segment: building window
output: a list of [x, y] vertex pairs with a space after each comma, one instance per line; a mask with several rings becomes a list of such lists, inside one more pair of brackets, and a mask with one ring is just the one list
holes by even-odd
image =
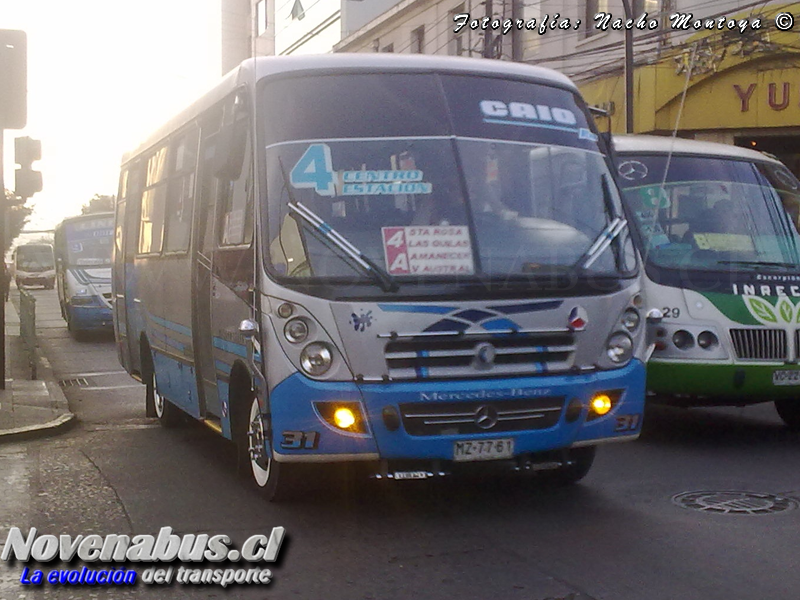
[[659, 11], [659, 0], [631, 0], [632, 17], [635, 19], [645, 13], [651, 18], [656, 17]]
[[259, 0], [256, 6], [256, 35], [259, 36], [263, 35], [266, 31], [268, 23], [267, 6], [267, 0]]
[[596, 15], [603, 12], [608, 12], [608, 0], [585, 0], [585, 9], [584, 16], [586, 25], [581, 29], [584, 39], [602, 33], [602, 30], [594, 28], [596, 24], [595, 17]]
[[291, 12], [291, 19], [301, 20], [305, 17], [305, 13], [304, 9], [300, 0], [295, 0]]
[[410, 53], [424, 53], [424, 26], [421, 26], [411, 31], [411, 38]]
[[393, 43], [391, 43], [386, 45], [382, 48], [381, 52], [385, 52], [390, 53], [394, 52], [394, 47]]
[[450, 38], [448, 44], [448, 54], [450, 55], [459, 56], [464, 54], [465, 43], [464, 42], [466, 33], [462, 30], [455, 34], [455, 16], [465, 12], [465, 7], [463, 3], [450, 11], [449, 15], [450, 33]]

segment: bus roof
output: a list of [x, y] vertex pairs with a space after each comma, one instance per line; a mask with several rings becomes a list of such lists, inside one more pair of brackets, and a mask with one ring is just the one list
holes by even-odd
[[752, 161], [779, 163], [777, 159], [758, 151], [727, 144], [663, 136], [647, 135], [614, 135], [613, 139], [615, 152], [622, 154], [627, 153], [650, 154], [673, 154], [718, 157]]
[[513, 62], [475, 58], [431, 55], [380, 53], [335, 53], [331, 54], [259, 57], [247, 59], [227, 74], [208, 92], [193, 104], [171, 119], [146, 139], [135, 151], [123, 155], [122, 165], [148, 149], [224, 98], [238, 86], [245, 84], [252, 86], [254, 82], [263, 78], [289, 73], [316, 72], [332, 73], [338, 70], [344, 72], [385, 73], [393, 71], [402, 72], [444, 72], [490, 76], [505, 76], [529, 80], [578, 92], [577, 87], [568, 77], [552, 69]]
[[92, 213], [79, 215], [65, 218], [55, 228], [59, 228], [71, 222], [96, 219], [111, 218], [115, 216], [113, 212], [100, 212], [96, 213]]

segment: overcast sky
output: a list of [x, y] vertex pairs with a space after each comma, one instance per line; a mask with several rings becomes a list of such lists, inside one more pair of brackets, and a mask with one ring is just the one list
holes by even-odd
[[79, 213], [81, 206], [95, 194], [116, 194], [121, 154], [132, 149], [153, 130], [209, 88], [220, 76], [220, 43], [219, 0], [0, 0], [0, 29], [22, 29], [28, 34], [28, 127], [23, 131], [5, 131], [5, 166], [6, 188], [13, 188], [13, 138], [25, 135], [42, 140], [43, 158], [37, 165], [43, 174], [44, 190], [28, 201], [36, 208], [27, 228], [49, 229], [62, 219]]

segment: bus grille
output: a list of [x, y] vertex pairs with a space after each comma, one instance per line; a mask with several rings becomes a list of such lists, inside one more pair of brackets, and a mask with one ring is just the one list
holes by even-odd
[[481, 335], [456, 339], [435, 337], [413, 338], [390, 341], [385, 348], [385, 356], [390, 378], [403, 380], [420, 379], [545, 374], [567, 372], [574, 364], [575, 344], [573, 333], [561, 333], [541, 333], [501, 336]]
[[786, 331], [778, 329], [730, 329], [731, 336], [734, 349], [738, 359], [765, 360], [786, 360], [787, 354]]
[[411, 403], [399, 405], [404, 426], [408, 434], [415, 436], [472, 434], [505, 432], [551, 428], [558, 423], [564, 404], [564, 397], [544, 397], [542, 398], [480, 402]]

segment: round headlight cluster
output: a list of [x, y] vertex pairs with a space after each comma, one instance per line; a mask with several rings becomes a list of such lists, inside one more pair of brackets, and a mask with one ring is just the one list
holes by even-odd
[[300, 355], [300, 364], [302, 368], [308, 375], [315, 376], [320, 376], [327, 372], [330, 368], [332, 363], [332, 353], [330, 349], [326, 344], [319, 342], [312, 342], [303, 349]]
[[634, 345], [630, 336], [625, 333], [616, 333], [609, 338], [607, 345], [607, 354], [611, 361], [620, 365], [626, 363], [632, 358]]
[[284, 333], [285, 337], [289, 342], [297, 344], [303, 342], [308, 338], [309, 330], [307, 323], [302, 318], [296, 318], [287, 322], [284, 328]]
[[623, 326], [629, 331], [633, 332], [637, 329], [639, 325], [641, 320], [639, 312], [633, 308], [629, 308], [623, 313], [622, 322]]
[[697, 342], [700, 347], [704, 349], [711, 349], [715, 347], [720, 343], [717, 337], [713, 332], [709, 331], [702, 331], [697, 337]]
[[678, 330], [673, 334], [672, 339], [673, 344], [679, 349], [684, 350], [688, 349], [694, 346], [694, 339], [693, 335], [689, 332], [685, 330]]

